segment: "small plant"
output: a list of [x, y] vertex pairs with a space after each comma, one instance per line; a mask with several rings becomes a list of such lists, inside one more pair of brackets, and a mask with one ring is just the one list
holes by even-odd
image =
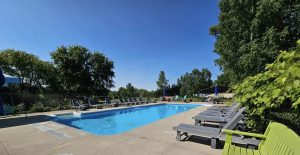
[[51, 108], [50, 107], [46, 107], [42, 104], [40, 103], [36, 103], [38, 104], [34, 104], [31, 108], [30, 111], [33, 112], [44, 112], [51, 111]]

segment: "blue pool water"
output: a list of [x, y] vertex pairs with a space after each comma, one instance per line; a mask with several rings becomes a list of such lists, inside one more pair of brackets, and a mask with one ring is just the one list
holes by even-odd
[[86, 131], [92, 134], [99, 135], [111, 135], [118, 134], [149, 124], [161, 119], [163, 119], [171, 116], [191, 109], [202, 105], [188, 104], [159, 104], [157, 105], [151, 105], [147, 106], [118, 109], [114, 110], [82, 114], [81, 117], [77, 117], [72, 114], [59, 115], [54, 118], [54, 121], [76, 128]]

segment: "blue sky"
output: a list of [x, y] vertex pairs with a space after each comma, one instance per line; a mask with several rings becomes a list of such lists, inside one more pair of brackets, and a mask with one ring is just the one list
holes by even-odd
[[93, 51], [100, 51], [114, 61], [116, 74], [115, 81], [116, 89], [121, 86], [125, 86], [129, 82], [139, 88], [156, 89], [156, 81], [161, 70], [165, 71], [170, 83], [175, 83], [178, 78], [185, 73], [190, 71], [195, 68], [207, 68], [213, 73], [213, 80], [220, 73], [219, 68], [215, 65], [214, 60], [219, 56], [212, 52], [215, 40], [215, 38], [209, 35], [209, 27], [217, 23], [219, 10], [217, 5], [219, 0], [86, 0], [0, 0], [0, 50], [11, 48], [22, 50], [32, 53], [38, 56], [43, 60], [49, 61], [50, 57], [49, 53], [61, 45], [81, 45], [86, 47]]

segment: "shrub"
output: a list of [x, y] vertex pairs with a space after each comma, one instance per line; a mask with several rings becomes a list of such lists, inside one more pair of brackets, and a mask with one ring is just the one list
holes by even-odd
[[[300, 82], [300, 41], [298, 41], [298, 46], [295, 50], [287, 52], [288, 51], [281, 51], [274, 63], [267, 65], [265, 72], [247, 78], [241, 83], [234, 87], [234, 91], [236, 92], [235, 98], [244, 106], [248, 107], [247, 111], [251, 118], [247, 121], [247, 125], [256, 131], [263, 131], [270, 120], [276, 117], [271, 117], [271, 114], [278, 116], [282, 113], [286, 111], [290, 111], [294, 115], [300, 116], [299, 111], [300, 107], [300, 88], [299, 90]], [[285, 115], [285, 117], [289, 117], [289, 115]], [[298, 128], [300, 125], [298, 123]]]
[[31, 107], [30, 112], [44, 112], [51, 111], [51, 108], [50, 107], [46, 107], [42, 104], [40, 103], [36, 103], [38, 104], [35, 104]]

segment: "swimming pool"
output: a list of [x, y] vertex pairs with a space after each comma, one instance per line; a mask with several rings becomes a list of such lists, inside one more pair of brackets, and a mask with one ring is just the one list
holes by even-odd
[[60, 115], [56, 116], [53, 120], [56, 122], [76, 128], [90, 133], [96, 135], [111, 135], [118, 134], [149, 124], [161, 119], [163, 119], [179, 113], [184, 112], [196, 107], [197, 107], [202, 105], [190, 104], [157, 104], [155, 105], [151, 105], [136, 107], [125, 108], [99, 112], [87, 113], [82, 114], [81, 117], [77, 117], [72, 114], [68, 114]]

